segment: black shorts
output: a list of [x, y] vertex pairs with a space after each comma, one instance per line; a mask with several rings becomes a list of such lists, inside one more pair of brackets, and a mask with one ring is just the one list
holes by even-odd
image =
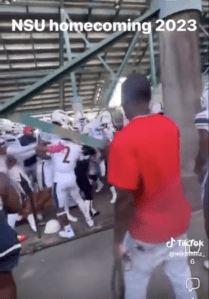
[[83, 161], [79, 161], [75, 169], [76, 179], [77, 184], [81, 191], [84, 193], [86, 201], [87, 200], [92, 200], [92, 187], [88, 179], [88, 175], [89, 161], [85, 161], [85, 160]]
[[6, 219], [0, 219], [0, 271], [11, 271], [18, 263], [21, 247], [21, 246], [18, 240], [16, 232], [7, 224]]

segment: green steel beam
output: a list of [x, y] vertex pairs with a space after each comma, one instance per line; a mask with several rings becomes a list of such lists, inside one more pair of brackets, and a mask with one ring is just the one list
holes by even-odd
[[[55, 82], [74, 70], [81, 65], [85, 63], [91, 59], [91, 58], [100, 53], [110, 46], [117, 42], [118, 40], [131, 33], [128, 31], [122, 31], [120, 32], [112, 33], [108, 38], [100, 42], [93, 47], [88, 50], [71, 61], [66, 63], [63, 67], [61, 67], [52, 73], [48, 75], [42, 79], [18, 94], [8, 102], [0, 106], [0, 115], [4, 115], [11, 112], [13, 110], [19, 105], [22, 104], [36, 95]], [[146, 13], [136, 19], [135, 22], [142, 22], [150, 20], [157, 12], [149, 9]]]
[[[59, 31], [59, 52], [60, 66], [61, 68], [64, 64], [64, 36], [63, 31]], [[59, 108], [63, 110], [64, 110], [65, 102], [65, 95], [64, 86], [64, 82], [63, 78], [62, 78], [59, 83], [59, 97], [60, 95], [59, 104]], [[62, 15], [61, 9], [59, 9], [60, 11], [59, 15], [60, 21], [61, 23], [62, 21]], [[60, 7], [63, 7], [64, 3], [63, 0], [60, 0]]]
[[[69, 61], [72, 61], [72, 54], [70, 46], [69, 35], [67, 31], [64, 31], [63, 33], [66, 47], [67, 51], [67, 56]], [[76, 80], [75, 73], [73, 72], [71, 72], [70, 75], [72, 87], [74, 97], [77, 97], [78, 95], [77, 91]], [[61, 12], [61, 18], [62, 22], [66, 22], [65, 11], [62, 5]]]
[[137, 31], [134, 36], [125, 55], [123, 60], [117, 72], [115, 80], [112, 82], [109, 88], [104, 100], [103, 99], [103, 104], [106, 108], [108, 105], [114, 90], [118, 82], [118, 81], [122, 74], [132, 53], [136, 43], [137, 42], [139, 38], [140, 32]]
[[156, 86], [157, 84], [156, 71], [155, 62], [154, 51], [153, 38], [152, 29], [151, 27], [151, 31], [148, 38], [149, 38], [148, 42], [149, 44], [150, 56], [150, 60], [151, 76], [153, 86]]
[[[115, 78], [115, 74], [106, 62], [101, 56], [102, 55], [98, 55], [98, 57], [100, 61], [104, 66], [106, 69], [107, 70], [110, 72], [112, 77]], [[93, 44], [89, 42], [85, 35], [78, 30], [77, 31], [77, 32], [84, 41], [86, 45], [86, 48], [90, 48], [94, 45]], [[67, 19], [69, 23], [73, 22], [69, 17], [67, 13], [64, 10], [64, 16], [66, 21]]]
[[61, 127], [54, 125], [54, 124], [41, 121], [36, 118], [23, 114], [11, 114], [9, 117], [10, 120], [17, 123], [22, 123], [35, 128], [39, 128], [45, 132], [52, 133], [59, 136], [66, 138], [70, 138], [72, 141], [76, 143], [98, 148], [102, 148], [105, 146], [106, 142], [101, 140], [96, 139], [90, 136], [84, 135], [70, 129], [65, 129]]

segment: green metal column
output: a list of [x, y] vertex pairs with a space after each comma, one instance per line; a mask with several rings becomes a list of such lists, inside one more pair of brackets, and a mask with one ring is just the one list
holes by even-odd
[[108, 105], [114, 90], [118, 82], [118, 81], [122, 74], [125, 68], [132, 53], [136, 44], [136, 43], [139, 39], [140, 32], [138, 31], [137, 31], [134, 36], [131, 42], [123, 60], [117, 72], [115, 80], [112, 83], [109, 88], [105, 97], [103, 101], [105, 107], [109, 106]]
[[149, 43], [150, 57], [150, 61], [151, 73], [151, 77], [153, 86], [156, 86], [157, 82], [156, 73], [155, 60], [154, 53], [154, 49], [153, 38], [152, 29], [149, 35]]

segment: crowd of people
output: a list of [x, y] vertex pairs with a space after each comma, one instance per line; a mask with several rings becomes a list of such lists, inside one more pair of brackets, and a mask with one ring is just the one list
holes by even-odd
[[[52, 219], [46, 224], [45, 233], [53, 233], [58, 232], [61, 238], [72, 238], [75, 234], [70, 222], [80, 221], [71, 214], [71, 207], [77, 206], [88, 227], [94, 227], [94, 218], [101, 212], [95, 209], [93, 203], [93, 187], [98, 193], [103, 186], [106, 175], [112, 194], [111, 203], [115, 203], [115, 220], [113, 253], [117, 260], [126, 257], [125, 262], [131, 264], [131, 269], [124, 272], [127, 299], [146, 298], [147, 287], [154, 268], [160, 264], [164, 264], [166, 273], [170, 279], [177, 298], [191, 299], [191, 295], [186, 287], [185, 280], [191, 276], [186, 257], [178, 256], [171, 258], [166, 243], [172, 238], [185, 240], [191, 216], [191, 208], [183, 193], [181, 180], [179, 142], [179, 130], [175, 123], [164, 115], [161, 103], [156, 103], [150, 112], [151, 90], [150, 83], [145, 77], [135, 73], [122, 84], [123, 125], [117, 129], [109, 112], [104, 110], [91, 120], [81, 112], [77, 112], [72, 123], [69, 118], [67, 112], [60, 110], [55, 110], [51, 116], [51, 122], [56, 126], [88, 135], [105, 142], [109, 151], [99, 148], [76, 144], [70, 138], [65, 138], [30, 127], [24, 127], [14, 124], [7, 120], [2, 120], [0, 140], [0, 174], [1, 178], [0, 187], [1, 210], [0, 214], [1, 228], [1, 240], [5, 239], [4, 246], [0, 241], [0, 292], [2, 292], [2, 281], [6, 279], [9, 287], [3, 290], [14, 295], [3, 298], [15, 298], [15, 289], [10, 270], [17, 264], [20, 247], [14, 232], [16, 222], [23, 217], [22, 211], [25, 201], [37, 192], [47, 189], [52, 190], [53, 203], [56, 208], [56, 219]], [[207, 146], [209, 129], [208, 108], [208, 85], [206, 85], [201, 99], [204, 110], [196, 116], [195, 123], [200, 134], [200, 149], [196, 162], [195, 170], [204, 186], [203, 202], [207, 235], [208, 233], [208, 150]], [[29, 212], [26, 216], [32, 230], [37, 232], [37, 223], [33, 213]], [[182, 249], [177, 242], [172, 250], [179, 253]], [[38, 213], [37, 218], [41, 220], [42, 215]], [[209, 268], [207, 260], [204, 267]], [[196, 293], [192, 292], [193, 297], [196, 298]]]
[[[38, 192], [47, 188], [52, 189], [52, 195], [57, 211], [57, 217], [59, 224], [54, 221], [45, 225], [48, 229], [51, 223], [55, 228], [50, 230], [52, 233], [61, 228], [59, 233], [61, 237], [71, 238], [74, 234], [69, 221], [75, 222], [79, 220], [70, 214], [70, 207], [74, 206], [78, 206], [83, 215], [87, 225], [91, 228], [94, 224], [94, 217], [100, 213], [93, 208], [93, 188], [95, 187], [97, 193], [101, 190], [104, 184], [104, 179], [106, 175], [106, 160], [102, 150], [87, 146], [83, 146], [76, 144], [70, 140], [28, 126], [22, 127], [18, 124], [14, 124], [7, 120], [2, 120], [1, 131], [1, 147], [6, 147], [5, 163], [7, 168], [7, 172], [17, 191], [23, 204], [26, 197], [31, 196], [34, 192]], [[106, 142], [111, 142], [115, 132], [110, 113], [106, 111], [101, 113], [91, 121], [79, 111], [75, 116], [73, 123], [70, 120], [67, 113], [61, 110], [54, 110], [51, 116], [51, 121], [54, 125], [88, 135]], [[14, 228], [15, 222], [21, 219], [21, 215], [16, 213], [8, 215], [8, 222]], [[37, 231], [34, 215], [31, 213], [26, 216], [32, 230]], [[113, 187], [111, 185], [112, 196], [111, 203], [115, 203], [116, 195]], [[41, 219], [41, 214], [36, 215]]]

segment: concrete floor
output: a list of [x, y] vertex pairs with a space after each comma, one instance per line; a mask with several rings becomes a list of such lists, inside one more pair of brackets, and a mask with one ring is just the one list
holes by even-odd
[[[110, 286], [110, 282], [113, 260], [111, 252], [112, 238], [112, 230], [108, 230], [96, 234], [90, 235], [74, 241], [45, 249], [32, 255], [26, 255], [21, 257], [18, 268], [15, 269], [14, 274], [18, 291], [18, 299], [111, 299]], [[172, 288], [169, 281], [163, 272], [162, 266], [155, 270], [155, 272], [150, 283], [148, 293], [148, 299], [174, 299]], [[192, 273], [193, 277], [199, 277], [201, 284], [198, 294], [198, 299], [208, 299], [208, 271], [204, 269], [202, 265], [204, 260], [202, 257], [195, 257], [195, 264], [191, 266]], [[204, 240], [205, 245], [202, 251], [205, 256], [208, 251], [208, 246], [203, 227], [203, 218], [201, 212], [195, 212], [190, 227], [188, 234], [189, 239]]]
[[[94, 203], [93, 205], [96, 210], [102, 212], [98, 216], [94, 218], [94, 225], [91, 229], [85, 222], [82, 214], [78, 208], [74, 208], [70, 211], [72, 215], [78, 218], [78, 222], [71, 223], [75, 233], [75, 237], [72, 239], [70, 239], [70, 243], [74, 238], [75, 239], [89, 235], [99, 231], [105, 230], [108, 228], [112, 228], [114, 221], [113, 204], [110, 203], [111, 197], [111, 193], [107, 185], [98, 193], [94, 193]], [[21, 255], [28, 254], [32, 253], [42, 248], [46, 248], [54, 245], [64, 243], [69, 240], [61, 238], [58, 233], [52, 234], [44, 234], [45, 225], [40, 227], [41, 231], [41, 239], [38, 239], [37, 234], [32, 231], [28, 223], [23, 221], [16, 228], [19, 235], [23, 234], [27, 236], [27, 240], [22, 243]], [[51, 208], [46, 209], [43, 214], [45, 223], [46, 222], [51, 219], [56, 219], [56, 212], [54, 207], [49, 207]]]

